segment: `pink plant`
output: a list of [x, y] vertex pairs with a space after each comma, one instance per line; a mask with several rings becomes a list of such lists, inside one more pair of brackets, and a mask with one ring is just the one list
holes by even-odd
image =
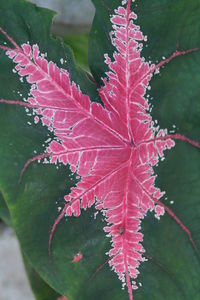
[[[22, 174], [32, 161], [48, 157], [51, 163], [61, 162], [65, 165], [69, 164], [72, 172], [76, 172], [81, 178], [70, 194], [65, 196], [66, 203], [53, 226], [49, 241], [49, 248], [57, 225], [64, 216], [80, 216], [81, 210], [95, 205], [96, 209], [102, 211], [108, 223], [104, 230], [112, 240], [112, 247], [109, 252], [109, 264], [118, 275], [119, 279], [128, 286], [129, 300], [133, 300], [132, 289], [137, 289], [136, 280], [140, 263], [144, 261], [143, 235], [140, 231], [141, 222], [149, 211], [155, 212], [156, 218], [160, 218], [166, 211], [173, 217], [187, 234], [192, 244], [196, 248], [191, 236], [190, 232], [174, 213], [160, 201], [164, 194], [155, 184], [155, 176], [153, 168], [164, 156], [164, 151], [174, 147], [176, 139], [185, 141], [199, 148], [198, 143], [178, 134], [168, 134], [167, 129], [160, 129], [153, 121], [149, 111], [149, 104], [145, 96], [152, 76], [164, 65], [168, 63], [177, 56], [188, 54], [198, 49], [190, 49], [186, 51], [176, 51], [167, 59], [156, 65], [145, 61], [141, 54], [142, 48], [146, 38], [141, 31], [139, 26], [134, 23], [137, 18], [135, 13], [131, 11], [131, 0], [122, 1], [122, 5], [115, 10], [115, 15], [111, 16], [112, 27], [111, 38], [115, 51], [112, 59], [105, 53], [105, 63], [109, 66], [109, 71], [103, 81], [103, 85], [99, 91], [104, 107], [96, 103], [91, 103], [89, 97], [81, 92], [80, 88], [70, 80], [70, 74], [65, 69], [59, 69], [55, 63], [47, 61], [42, 54], [40, 55], [38, 46], [26, 44], [19, 46], [13, 40], [4, 30], [0, 29], [14, 47], [0, 46], [15, 63], [19, 76], [25, 77], [31, 85], [30, 91], [31, 95], [25, 102], [1, 99], [0, 102], [20, 105], [32, 108], [35, 115], [35, 123], [40, 122], [55, 134], [55, 139], [49, 143], [45, 153], [29, 160], [23, 170]], [[83, 258], [81, 254], [72, 260], [72, 263]], [[63, 297], [59, 300], [68, 299]]]

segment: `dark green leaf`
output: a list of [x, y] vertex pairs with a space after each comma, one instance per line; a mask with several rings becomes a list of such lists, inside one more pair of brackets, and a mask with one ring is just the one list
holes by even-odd
[[24, 263], [29, 280], [31, 287], [35, 296], [36, 300], [56, 300], [61, 296], [56, 292], [49, 286], [47, 284], [38, 274], [32, 267], [30, 263], [26, 257], [24, 255], [23, 257]]
[[111, 58], [114, 50], [114, 49], [111, 43], [110, 34], [112, 27], [110, 21], [110, 15], [114, 14], [114, 9], [118, 7], [121, 3], [121, 0], [111, 1], [107, 0], [103, 1], [96, 0], [92, 0], [93, 4], [95, 5], [96, 11], [94, 19], [89, 37], [89, 47], [88, 54], [89, 66], [92, 73], [98, 85], [102, 85], [102, 80], [105, 76], [105, 72], [108, 71], [107, 66], [104, 62], [104, 53], [108, 53]]

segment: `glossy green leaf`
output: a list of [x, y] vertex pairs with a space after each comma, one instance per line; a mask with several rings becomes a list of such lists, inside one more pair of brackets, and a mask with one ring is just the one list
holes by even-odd
[[[30, 120], [22, 107], [15, 107], [1, 104], [0, 109], [0, 143], [0, 188], [9, 207], [22, 248], [39, 274], [58, 292], [65, 295], [71, 300], [101, 299], [108, 300], [128, 300], [127, 291], [122, 289], [117, 277], [108, 267], [106, 253], [109, 249], [109, 239], [104, 237], [102, 217], [99, 213], [94, 220], [94, 210], [83, 211], [79, 218], [73, 217], [67, 220], [62, 220], [56, 229], [52, 244], [52, 258], [48, 254], [48, 242], [51, 228], [58, 214], [58, 206], [63, 207], [63, 195], [74, 185], [76, 180], [65, 167], [34, 163], [29, 166], [19, 184], [20, 173], [27, 159], [43, 151], [41, 146], [47, 138], [47, 130], [43, 127], [27, 124]], [[142, 285], [135, 293], [135, 300], [187, 300], [200, 298], [200, 260], [186, 234], [174, 220], [167, 213], [159, 221], [149, 214], [142, 224], [142, 231], [144, 235], [144, 245], [148, 262], [143, 263], [140, 268], [141, 272], [137, 281]], [[200, 51], [173, 60], [161, 70], [160, 74], [155, 76], [152, 81], [150, 94], [153, 117], [158, 120], [161, 127], [166, 127], [172, 130], [175, 123], [178, 132], [199, 141], [200, 133]], [[143, 49], [144, 57], [154, 62], [161, 60], [163, 56], [168, 57], [175, 51], [178, 44], [180, 51], [200, 46], [200, 0], [170, 0], [138, 0], [133, 6], [138, 16], [137, 22], [148, 37], [147, 47]], [[177, 142], [176, 148], [167, 153], [166, 159], [156, 170], [159, 176], [158, 183], [168, 197], [166, 203], [190, 230], [196, 244], [200, 249], [200, 227], [199, 223], [200, 209], [200, 151], [182, 142]], [[0, 24], [19, 44], [28, 40], [32, 43], [38, 43], [43, 52], [48, 52], [48, 57], [60, 65], [60, 58], [67, 57], [66, 67], [72, 72], [72, 78], [81, 85], [82, 90], [88, 93], [92, 100], [100, 101], [95, 86], [79, 68], [75, 68], [70, 50], [60, 42], [49, 38], [49, 28], [53, 14], [46, 10], [40, 9], [23, 1], [3, 0], [0, 4]], [[105, 1], [93, 0], [97, 10], [90, 37], [89, 48], [89, 64], [93, 75], [99, 85], [106, 69], [104, 62], [104, 53], [112, 54], [113, 48], [110, 42], [109, 33], [111, 29], [109, 18], [120, 1], [103, 0]], [[19, 92], [25, 96], [28, 84], [20, 82], [12, 71], [13, 65], [0, 51], [0, 83], [1, 97], [8, 99], [19, 99]], [[77, 263], [71, 263], [74, 257], [80, 250], [84, 258]]]

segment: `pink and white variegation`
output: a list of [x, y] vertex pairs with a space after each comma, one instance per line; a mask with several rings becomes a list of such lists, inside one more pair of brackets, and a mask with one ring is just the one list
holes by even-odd
[[66, 204], [54, 224], [50, 236], [50, 244], [56, 227], [63, 216], [79, 216], [82, 209], [87, 209], [93, 205], [104, 213], [107, 223], [104, 230], [110, 237], [112, 241], [112, 247], [109, 252], [109, 264], [119, 277], [128, 286], [129, 300], [133, 299], [132, 290], [137, 288], [135, 280], [138, 276], [140, 263], [144, 261], [143, 235], [140, 231], [141, 222], [149, 211], [153, 211], [158, 219], [166, 212], [171, 215], [187, 234], [192, 244], [196, 247], [192, 239], [190, 232], [172, 211], [164, 205], [160, 200], [164, 193], [155, 185], [155, 176], [153, 168], [164, 155], [164, 151], [175, 146], [175, 140], [180, 139], [200, 148], [199, 144], [179, 134], [169, 135], [166, 129], [160, 129], [155, 125], [149, 112], [149, 105], [145, 95], [152, 77], [158, 69], [179, 55], [185, 55], [198, 49], [192, 49], [185, 51], [176, 51], [167, 59], [156, 65], [145, 61], [141, 54], [142, 47], [146, 39], [135, 21], [137, 17], [135, 13], [131, 11], [131, 0], [123, 1], [121, 6], [116, 9], [110, 20], [112, 24], [111, 41], [115, 49], [112, 58], [105, 54], [105, 62], [108, 66], [109, 70], [99, 91], [104, 107], [96, 103], [91, 103], [89, 97], [81, 92], [80, 88], [71, 80], [68, 71], [61, 69], [54, 63], [45, 59], [44, 55], [40, 55], [38, 46], [26, 44], [18, 46], [10, 36], [1, 28], [0, 30], [12, 44], [12, 49], [1, 44], [0, 49], [4, 49], [8, 57], [14, 61], [18, 75], [25, 78], [31, 86], [30, 91], [31, 95], [26, 102], [0, 99], [1, 103], [15, 104], [33, 108], [36, 124], [39, 120], [55, 134], [55, 139], [49, 143], [45, 153], [29, 160], [25, 166], [23, 173], [31, 162], [40, 158], [49, 157], [51, 163], [61, 162], [65, 165], [69, 164], [72, 172], [76, 172], [81, 178], [70, 194], [65, 196]]

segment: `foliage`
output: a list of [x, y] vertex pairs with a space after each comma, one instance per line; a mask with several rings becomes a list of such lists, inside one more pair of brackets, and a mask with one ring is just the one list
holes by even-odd
[[[25, 255], [43, 279], [58, 292], [71, 299], [132, 299], [131, 279], [134, 287], [142, 285], [133, 295], [135, 299], [199, 299], [200, 262], [198, 249], [200, 241], [199, 237], [200, 191], [198, 183], [200, 174], [199, 145], [199, 76], [199, 15], [200, 5], [198, 1], [174, 0], [163, 1], [159, 0], [139, 0], [132, 3], [123, 1], [124, 8], [114, 10], [121, 5], [121, 1], [93, 1], [96, 8], [96, 13], [89, 39], [89, 65], [93, 78], [76, 66], [71, 50], [61, 41], [50, 37], [49, 30], [53, 13], [45, 9], [40, 9], [22, 0], [2, 0], [0, 6], [1, 45], [0, 100], [0, 124], [2, 129], [0, 135], [0, 191], [9, 209], [12, 221]], [[120, 277], [128, 285], [129, 297], [126, 289], [122, 291], [120, 282], [109, 266], [113, 267]], [[105, 239], [103, 229], [111, 234], [113, 248], [109, 253], [109, 258], [104, 254], [110, 250], [110, 237]], [[38, 47], [31, 48], [36, 43], [42, 53], [47, 53], [48, 63], [45, 56], [38, 57]], [[158, 160], [164, 159], [163, 150], [173, 148], [165, 155], [165, 161], [157, 166]], [[93, 206], [80, 214], [79, 208], [91, 207], [95, 203], [97, 212]], [[159, 220], [147, 211], [154, 210], [157, 218], [164, 214]], [[159, 189], [166, 191], [168, 202], [163, 195]], [[146, 45], [142, 31], [149, 37]], [[162, 128], [168, 128], [168, 132], [159, 128], [155, 119]], [[149, 260], [140, 265], [144, 258]], [[142, 30], [134, 25], [140, 24]], [[138, 15], [130, 14], [130, 10]], [[21, 75], [20, 81], [17, 72]]]
[[71, 47], [74, 52], [75, 57], [77, 64], [81, 66], [84, 69], [88, 71], [88, 34], [75, 34], [71, 35], [66, 35], [64, 38], [65, 43]]

